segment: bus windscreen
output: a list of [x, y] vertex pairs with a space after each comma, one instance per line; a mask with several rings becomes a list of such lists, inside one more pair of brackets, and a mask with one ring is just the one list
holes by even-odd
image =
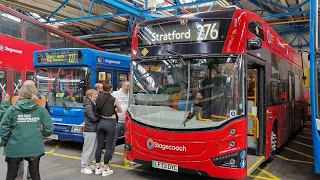
[[38, 53], [38, 63], [41, 64], [68, 64], [81, 63], [82, 61], [82, 52], [79, 50], [70, 50], [66, 51], [58, 51], [46, 52], [42, 52]]

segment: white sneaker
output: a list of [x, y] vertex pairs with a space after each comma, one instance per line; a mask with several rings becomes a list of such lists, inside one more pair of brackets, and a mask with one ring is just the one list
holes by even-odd
[[98, 168], [97, 169], [96, 167], [95, 172], [96, 175], [100, 175], [102, 172], [102, 167]]
[[81, 168], [81, 173], [88, 175], [93, 173], [91, 169], [87, 167], [88, 168]]
[[131, 162], [130, 160], [129, 164], [132, 166], [136, 165], [136, 163], [135, 162]]
[[89, 168], [93, 171], [97, 170], [96, 169], [96, 166], [94, 165], [90, 165]]
[[103, 177], [108, 176], [112, 174], [113, 174], [113, 169], [112, 171], [109, 167], [107, 170], [104, 170], [102, 171], [102, 175]]

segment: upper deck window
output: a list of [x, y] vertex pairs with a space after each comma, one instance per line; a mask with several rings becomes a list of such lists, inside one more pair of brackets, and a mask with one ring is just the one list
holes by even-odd
[[248, 28], [250, 32], [254, 34], [259, 38], [262, 40], [264, 40], [264, 33], [263, 28], [261, 24], [262, 23], [256, 22], [251, 22], [248, 24]]
[[66, 43], [65, 38], [54, 33], [50, 32], [50, 47], [53, 48], [64, 48], [66, 47]]
[[47, 46], [47, 33], [45, 28], [39, 26], [29, 22], [25, 21], [24, 26], [25, 30], [26, 38], [27, 41], [39, 44], [45, 46]]
[[13, 37], [20, 38], [22, 37], [21, 28], [21, 19], [11, 15], [4, 12], [0, 11], [0, 33], [2, 34], [9, 35]]

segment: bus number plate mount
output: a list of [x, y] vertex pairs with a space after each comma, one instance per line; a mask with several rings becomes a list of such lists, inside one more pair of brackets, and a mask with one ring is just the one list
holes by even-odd
[[53, 134], [49, 136], [48, 139], [58, 140], [58, 135]]
[[178, 168], [179, 169], [177, 164], [173, 164], [162, 162], [156, 161], [152, 161], [152, 167], [154, 168], [166, 170], [176, 172], [178, 172]]

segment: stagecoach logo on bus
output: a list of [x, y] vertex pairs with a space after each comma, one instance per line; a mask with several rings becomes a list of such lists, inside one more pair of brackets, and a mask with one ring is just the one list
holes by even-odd
[[182, 151], [186, 152], [186, 148], [183, 144], [183, 146], [176, 146], [164, 144], [162, 144], [152, 140], [153, 139], [148, 139], [147, 142], [147, 146], [149, 149], [158, 148], [164, 150]]
[[101, 57], [98, 57], [98, 63], [107, 62], [105, 63], [112, 64], [116, 64], [120, 65], [122, 63], [120, 61], [112, 60]]
[[7, 51], [11, 53], [13, 53], [22, 54], [22, 50], [19, 50], [11, 48], [2, 44], [0, 44], [0, 49], [3, 53], [3, 51]]

